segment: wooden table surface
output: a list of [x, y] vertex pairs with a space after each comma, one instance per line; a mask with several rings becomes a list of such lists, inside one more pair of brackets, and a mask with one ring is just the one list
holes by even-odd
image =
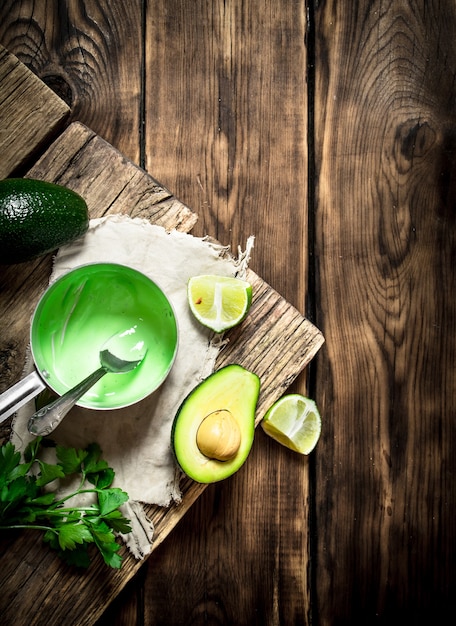
[[261, 0], [74, 0], [60, 1], [4, 0], [0, 7], [0, 41], [70, 105], [72, 121], [78, 119], [151, 174], [200, 217], [192, 233], [212, 236], [236, 250], [251, 233], [257, 237], [250, 267], [321, 329], [327, 342], [292, 388], [316, 399], [323, 418], [322, 436], [314, 453], [303, 458], [272, 442], [259, 429], [248, 465], [227, 481], [208, 487], [99, 620], [97, 626], [216, 624], [260, 626], [453, 623], [456, 612], [455, 444], [456, 426], [456, 285], [454, 265], [456, 258], [456, 4], [449, 0], [345, 1]]

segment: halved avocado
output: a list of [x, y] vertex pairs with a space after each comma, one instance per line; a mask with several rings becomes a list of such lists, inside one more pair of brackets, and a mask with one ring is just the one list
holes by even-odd
[[224, 479], [235, 473], [245, 461], [253, 444], [255, 425], [255, 412], [260, 390], [260, 378], [236, 363], [222, 368], [212, 374], [190, 392], [181, 405], [174, 419], [171, 436], [171, 442], [175, 457], [183, 472], [196, 481], [202, 483], [213, 483]]

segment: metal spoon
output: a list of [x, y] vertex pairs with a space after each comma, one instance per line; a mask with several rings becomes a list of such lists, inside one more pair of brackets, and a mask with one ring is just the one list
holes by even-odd
[[[32, 434], [45, 436], [52, 432], [60, 423], [70, 410], [85, 393], [100, 379], [107, 373], [127, 373], [136, 368], [143, 360], [147, 352], [143, 342], [134, 337], [136, 327], [113, 336], [105, 343], [99, 354], [101, 367], [95, 371], [59, 398], [35, 412], [28, 421], [28, 431]], [[128, 360], [115, 355], [128, 356], [137, 356], [135, 360]]]

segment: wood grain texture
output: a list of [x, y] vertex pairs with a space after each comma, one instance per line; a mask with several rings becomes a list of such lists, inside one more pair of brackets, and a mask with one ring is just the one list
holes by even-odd
[[[122, 571], [106, 571], [100, 559], [90, 573], [82, 574], [63, 567], [58, 558], [37, 542], [32, 532], [1, 537], [0, 549], [5, 565], [1, 574], [2, 599], [1, 604], [2, 624], [16, 624], [18, 620], [31, 624], [92, 624], [106, 605], [119, 594], [127, 582], [142, 566], [127, 555]], [[80, 123], [74, 123], [53, 143], [27, 175], [57, 182], [75, 190], [86, 198], [91, 218], [113, 213], [126, 213], [145, 217], [168, 228], [187, 230], [193, 226], [195, 219], [193, 213], [153, 179], [134, 165], [92, 131]], [[262, 383], [257, 422], [265, 411], [288, 387], [316, 354], [323, 342], [322, 334], [252, 270], [247, 277], [253, 286], [254, 298], [248, 318], [243, 324], [227, 335], [228, 343], [221, 353], [218, 364], [238, 362], [258, 373]], [[50, 270], [50, 256], [29, 264], [7, 267], [2, 277], [2, 301], [7, 308], [0, 338], [2, 353], [9, 354], [9, 339], [20, 337], [23, 347], [27, 343], [29, 319], [39, 292], [45, 288]], [[159, 545], [205, 488], [188, 480], [184, 484], [184, 503], [167, 510], [154, 507], [147, 509], [156, 526], [156, 540], [154, 547]], [[258, 540], [264, 540], [264, 536], [251, 533], [251, 555]], [[125, 605], [123, 616], [137, 615], [129, 601]], [[267, 551], [270, 565], [277, 555]], [[263, 506], [261, 513], [265, 519], [269, 516]], [[234, 545], [238, 546], [237, 533], [233, 534]], [[251, 506], [243, 504], [244, 511], [249, 511]], [[59, 602], [62, 593], [66, 603]], [[212, 549], [209, 558], [215, 558]], [[302, 524], [297, 530], [302, 533]]]
[[[146, 23], [146, 166], [200, 216], [193, 233], [210, 234], [235, 249], [251, 234], [257, 236], [250, 266], [301, 311], [305, 308], [308, 264], [307, 231], [307, 111], [305, 62], [306, 10], [303, 2], [199, 1], [191, 4], [175, 0], [149, 2]], [[309, 608], [308, 548], [309, 534], [309, 459], [298, 458], [269, 439], [258, 430], [248, 466], [223, 484], [209, 487], [148, 564], [144, 616], [147, 624], [196, 624], [307, 624]], [[106, 625], [115, 618], [120, 606], [116, 604], [106, 616]], [[308, 391], [302, 377], [295, 389]]]
[[0, 8], [0, 40], [4, 47], [14, 54], [60, 96], [71, 109], [70, 121], [82, 121], [134, 162], [141, 165], [143, 44], [142, 36], [143, 0], [131, 0], [127, 2], [109, 2], [105, 0], [67, 0], [61, 3], [50, 0], [20, 0], [4, 0]]
[[17, 172], [26, 166], [26, 161], [33, 155], [37, 155], [62, 128], [70, 110], [68, 106], [59, 98], [40, 80], [30, 71], [25, 71], [21, 63], [0, 45], [0, 80], [3, 86], [0, 96], [0, 129], [8, 128], [8, 133], [3, 132], [0, 140], [2, 149], [0, 167], [0, 180]]
[[[146, 167], [200, 216], [195, 233], [203, 235], [208, 233], [224, 243], [230, 244], [234, 253], [250, 233], [256, 235], [256, 249], [252, 259], [252, 268], [284, 295], [294, 306], [303, 309], [307, 280], [307, 147], [306, 54], [306, 10], [301, 1], [267, 3], [254, 1], [199, 1], [189, 4], [180, 0], [155, 0], [147, 4], [146, 27], [146, 70], [145, 117]], [[299, 272], [290, 272], [290, 262], [299, 266]]]
[[318, 322], [326, 333], [327, 347], [320, 358], [316, 384], [321, 393], [321, 409], [328, 420], [316, 456], [316, 511], [315, 608], [320, 626], [355, 624], [418, 624], [453, 621], [455, 613], [455, 545], [454, 541], [456, 386], [454, 362], [456, 351], [455, 204], [456, 50], [454, 43], [456, 12], [455, 2], [358, 2], [352, 11], [334, 1], [322, 2], [316, 12], [315, 95], [317, 186], [315, 214], [318, 267]]
[[[60, 3], [5, 0], [0, 7], [0, 41], [46, 80], [47, 61], [52, 64], [57, 92], [70, 94], [78, 118], [136, 162], [142, 159], [151, 173], [201, 217], [193, 232], [212, 235], [236, 248], [251, 232], [257, 236], [251, 267], [301, 311], [312, 301], [327, 342], [316, 360], [312, 388], [324, 418], [323, 436], [311, 459], [300, 459], [258, 434], [248, 465], [231, 481], [208, 488], [102, 618], [98, 626], [135, 626], [139, 624], [311, 624], [327, 626], [453, 623], [455, 614], [455, 378], [455, 112], [455, 8], [453, 0], [361, 0], [357, 2], [315, 1], [212, 0], [128, 2], [92, 0]], [[21, 581], [31, 575], [33, 563], [47, 557], [34, 545], [19, 571]], [[96, 10], [107, 17], [96, 22], [86, 18]], [[71, 64], [70, 38], [79, 64]], [[60, 6], [68, 7], [68, 18], [61, 20]], [[311, 173], [307, 189], [307, 146]], [[315, 264], [315, 274], [309, 273], [308, 260]], [[73, 35], [82, 31], [80, 47]]]
[[[98, 7], [113, 18], [123, 10], [123, 2], [68, 2], [67, 19], [60, 20], [53, 3], [7, 2], [1, 8], [0, 39], [47, 82], [47, 65], [52, 66], [53, 85], [61, 96], [72, 98], [73, 119], [79, 119], [134, 160], [143, 156], [147, 168], [200, 216], [194, 234], [213, 236], [237, 249], [251, 233], [257, 237], [251, 266], [301, 311], [305, 310], [307, 275], [307, 124], [305, 63], [306, 9], [302, 2], [277, 2], [270, 6], [255, 2], [148, 2], [142, 33], [138, 27], [141, 20], [139, 2], [128, 3], [128, 15], [121, 26], [105, 22], [101, 34], [112, 34], [108, 48], [118, 47], [117, 58], [106, 54], [106, 46], [90, 42], [100, 42], [100, 34], [84, 15]], [[256, 473], [236, 476], [230, 484], [210, 489], [210, 495], [187, 514], [193, 516], [155, 553], [144, 590], [145, 618], [168, 624], [186, 623], [194, 613], [208, 616], [226, 614], [227, 623], [274, 623], [280, 615], [287, 621], [306, 621], [309, 608], [308, 551], [308, 460], [297, 458], [265, 437], [260, 430], [252, 457]], [[138, 146], [137, 109], [127, 94], [137, 92], [141, 50], [138, 39], [145, 48], [144, 77], [143, 143]], [[128, 591], [106, 618], [108, 624], [130, 624]], [[167, 603], [162, 590], [177, 577], [186, 578], [179, 597]], [[85, 35], [69, 57], [70, 42], [81, 30]], [[120, 103], [124, 103], [121, 120], [111, 124]], [[189, 584], [197, 571], [203, 572], [194, 587]], [[307, 391], [303, 378], [295, 389]], [[250, 516], [246, 518], [244, 500], [249, 503]], [[229, 542], [220, 538], [224, 526]], [[110, 77], [107, 86], [101, 72]], [[245, 553], [244, 540], [251, 548]], [[81, 63], [72, 64], [73, 55]], [[106, 61], [97, 65], [99, 56]]]

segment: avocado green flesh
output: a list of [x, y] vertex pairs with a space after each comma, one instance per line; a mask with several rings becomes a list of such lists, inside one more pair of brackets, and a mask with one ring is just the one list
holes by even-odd
[[73, 191], [63, 186], [39, 180], [22, 178], [0, 180], [0, 263], [5, 264], [18, 263], [31, 260], [54, 250], [80, 237], [87, 231], [89, 223], [88, 208], [83, 198]]
[[[255, 429], [255, 412], [260, 389], [260, 381], [257, 375], [248, 371], [239, 365], [233, 364], [220, 369], [208, 377], [189, 394], [182, 404], [175, 417], [172, 430], [171, 441], [175, 457], [183, 472], [195, 481], [202, 483], [213, 483], [224, 479], [232, 475], [243, 465], [252, 447]], [[197, 432], [201, 423], [208, 414], [222, 409], [230, 411], [238, 423], [241, 433], [240, 446], [234, 458], [226, 461], [211, 459], [200, 452], [197, 443]]]

